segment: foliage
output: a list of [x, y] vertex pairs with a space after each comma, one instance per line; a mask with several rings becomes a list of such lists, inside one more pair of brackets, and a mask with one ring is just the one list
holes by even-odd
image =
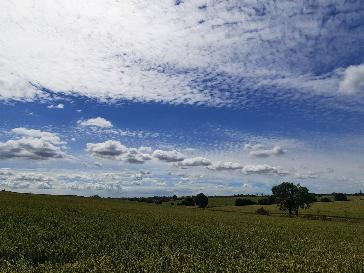
[[275, 203], [275, 201], [274, 196], [267, 196], [269, 197], [265, 197], [258, 199], [258, 204], [261, 205], [271, 205]]
[[268, 210], [267, 210], [262, 207], [256, 210], [257, 215], [258, 214], [263, 215], [269, 215], [270, 214]]
[[335, 193], [335, 191], [332, 195], [334, 196], [335, 201], [348, 201], [347, 196], [346, 194], [342, 193]]
[[195, 198], [195, 202], [198, 207], [203, 208], [207, 207], [208, 203], [208, 197], [202, 193], [199, 193]]
[[332, 202], [332, 200], [328, 197], [322, 197], [320, 200], [320, 202]]
[[244, 198], [237, 198], [235, 201], [235, 205], [238, 206], [254, 205], [256, 204], [256, 202], [250, 199]]
[[273, 187], [272, 192], [275, 199], [279, 205], [280, 210], [287, 210], [290, 218], [294, 212], [297, 216], [299, 208], [304, 209], [310, 208], [311, 203], [317, 200], [314, 194], [309, 193], [308, 188], [300, 186], [300, 184], [296, 185], [288, 182], [284, 182], [279, 185]]
[[185, 197], [180, 201], [182, 202], [178, 203], [179, 205], [190, 206], [195, 206], [196, 202], [195, 204], [195, 199], [193, 197], [189, 196]]

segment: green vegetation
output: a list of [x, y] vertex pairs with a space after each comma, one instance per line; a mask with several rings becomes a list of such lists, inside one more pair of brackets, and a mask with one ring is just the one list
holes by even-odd
[[[108, 272], [296, 272], [364, 272], [364, 201], [357, 197], [352, 198], [347, 202], [315, 203], [301, 215], [320, 215], [343, 216], [343, 220], [334, 218], [327, 221], [301, 217], [288, 218], [274, 205], [264, 206], [264, 210], [269, 210], [270, 216], [255, 214], [262, 205], [255, 205], [238, 207], [234, 205], [236, 197], [223, 197], [230, 205], [204, 208], [164, 205], [115, 199], [36, 195], [0, 192], [0, 272]], [[220, 202], [219, 197], [211, 197], [208, 204]]]
[[235, 205], [238, 206], [254, 205], [257, 203], [253, 200], [245, 198], [237, 198], [235, 201]]
[[342, 193], [335, 193], [331, 194], [334, 196], [335, 201], [348, 201], [346, 194]]
[[195, 197], [195, 201], [196, 205], [200, 208], [203, 208], [207, 207], [208, 203], [208, 197], [202, 193], [200, 193]]
[[279, 206], [280, 210], [284, 210], [288, 211], [290, 218], [294, 212], [297, 216], [299, 209], [308, 209], [313, 202], [316, 201], [315, 195], [310, 193], [306, 187], [300, 186], [300, 184], [296, 185], [288, 182], [284, 182], [279, 185], [272, 187], [272, 191], [274, 199]]

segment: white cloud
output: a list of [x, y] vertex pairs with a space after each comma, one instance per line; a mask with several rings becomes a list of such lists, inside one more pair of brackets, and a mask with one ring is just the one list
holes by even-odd
[[109, 128], [113, 127], [112, 123], [109, 121], [101, 117], [96, 117], [98, 118], [93, 118], [86, 120], [83, 121], [79, 120], [78, 123], [79, 124], [82, 126], [92, 126], [104, 128]]
[[[301, 89], [326, 89], [331, 80], [312, 76], [318, 68], [330, 73], [338, 61], [358, 51], [363, 38], [350, 24], [354, 24], [361, 17], [360, 1], [335, 5], [335, 16], [326, 1], [315, 5], [301, 1], [281, 1], [275, 4], [265, 3], [258, 4], [254, 1], [186, 1], [177, 7], [172, 0], [162, 0], [155, 4], [131, 0], [119, 1], [103, 0], [87, 1], [55, 0], [51, 2], [43, 0], [32, 2], [20, 0], [2, 0], [0, 4], [1, 15], [0, 20], [0, 98], [22, 98], [31, 99], [42, 94], [31, 83], [46, 87], [57, 93], [78, 94], [97, 98], [126, 99], [144, 101], [160, 101], [172, 103], [230, 103], [232, 99], [216, 92], [209, 92], [199, 86], [192, 86], [197, 81], [203, 81], [206, 74], [215, 73], [226, 73], [241, 80], [237, 81], [241, 86], [252, 89], [267, 86]], [[322, 18], [327, 18], [328, 24], [322, 24]], [[303, 8], [305, 13], [295, 12]], [[205, 3], [206, 8], [200, 8]]]
[[280, 147], [279, 146], [275, 146], [271, 148], [268, 148], [263, 145], [259, 144], [246, 144], [244, 147], [245, 150], [249, 151], [249, 155], [253, 157], [267, 157], [275, 155], [280, 155], [284, 154], [284, 150]]
[[[125, 161], [129, 163], [135, 163], [133, 164], [143, 163], [148, 160], [152, 158], [150, 154], [144, 153], [138, 149], [134, 148], [129, 148], [123, 145], [119, 141], [109, 140], [102, 143], [87, 143], [86, 150], [88, 152], [92, 155], [96, 157], [101, 158], [115, 160]], [[144, 150], [145, 146], [142, 150]]]
[[176, 162], [183, 161], [185, 158], [185, 156], [181, 153], [175, 150], [168, 151], [160, 150], [155, 150], [152, 155], [153, 157], [162, 161], [171, 162]]
[[340, 83], [339, 90], [344, 94], [354, 94], [360, 92], [364, 92], [364, 64], [359, 65], [355, 66], [350, 66], [345, 70], [343, 79]]
[[128, 148], [120, 143], [119, 141], [109, 140], [102, 143], [87, 143], [87, 146], [86, 150], [94, 156], [102, 158], [113, 159], [117, 159], [122, 155], [127, 153], [128, 152]]
[[276, 167], [271, 166], [266, 164], [261, 164], [263, 165], [246, 165], [242, 168], [242, 172], [246, 174], [278, 174], [280, 173], [280, 169]]
[[215, 170], [235, 170], [242, 169], [242, 165], [238, 163], [234, 162], [226, 162], [216, 161], [218, 162], [214, 162], [211, 166], [208, 166], [208, 169]]
[[46, 140], [46, 141], [56, 145], [60, 144], [64, 144], [66, 142], [61, 141], [61, 140], [58, 135], [55, 134], [50, 132], [46, 132], [38, 130], [33, 129], [21, 128], [15, 128], [11, 131], [17, 135], [25, 137], [34, 138], [40, 138]]
[[50, 105], [46, 108], [53, 109], [64, 109], [64, 104], [60, 104], [62, 103], [55, 105]]
[[208, 159], [203, 157], [196, 157], [192, 158], [187, 158], [180, 162], [178, 162], [178, 166], [208, 166], [212, 164], [211, 160]]
[[49, 132], [45, 132], [37, 130], [22, 128], [16, 128], [11, 131], [22, 138], [13, 140], [9, 140], [5, 142], [0, 142], [0, 159], [10, 159], [17, 158], [39, 160], [57, 159], [61, 159], [70, 158], [62, 150], [60, 146], [63, 143], [57, 135]]

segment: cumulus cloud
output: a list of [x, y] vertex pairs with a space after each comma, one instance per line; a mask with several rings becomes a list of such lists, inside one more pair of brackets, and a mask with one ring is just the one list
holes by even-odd
[[53, 109], [64, 109], [64, 104], [60, 104], [62, 103], [55, 105], [50, 105], [46, 108]]
[[98, 118], [92, 118], [87, 120], [81, 121], [83, 120], [79, 120], [78, 123], [79, 124], [82, 126], [92, 126], [104, 128], [109, 128], [113, 127], [112, 123], [109, 121], [101, 117], [96, 117]]
[[280, 147], [279, 146], [275, 146], [271, 148], [267, 148], [266, 146], [259, 144], [246, 144], [244, 148], [247, 151], [249, 151], [249, 155], [253, 157], [267, 157], [275, 155], [280, 155], [284, 154], [284, 150]]
[[271, 166], [266, 164], [261, 164], [263, 165], [246, 165], [242, 168], [242, 172], [245, 174], [278, 174], [280, 173], [280, 169], [276, 167]]
[[44, 132], [39, 130], [28, 129], [24, 128], [16, 128], [11, 131], [22, 138], [13, 140], [9, 140], [5, 142], [0, 142], [0, 159], [10, 159], [17, 158], [38, 160], [59, 159], [69, 158], [68, 157], [65, 152], [61, 149], [60, 145], [64, 144], [56, 134], [48, 132]]
[[345, 70], [343, 79], [340, 83], [339, 90], [344, 94], [352, 94], [364, 91], [364, 64], [359, 65], [355, 66], [350, 66]]
[[150, 160], [152, 159], [151, 155], [144, 153], [141, 152], [137, 149], [133, 148], [129, 148], [127, 153], [123, 158], [123, 160], [127, 161], [129, 163], [139, 164], [143, 163], [148, 160]]
[[238, 163], [234, 162], [226, 162], [216, 161], [218, 162], [214, 162], [211, 166], [208, 166], [208, 169], [215, 170], [235, 170], [242, 169], [242, 165]]
[[101, 158], [115, 160], [125, 161], [129, 163], [140, 164], [152, 158], [150, 154], [145, 153], [141, 152], [146, 150], [144, 146], [141, 150], [134, 148], [129, 148], [123, 145], [119, 141], [110, 140], [100, 143], [87, 143], [86, 147], [86, 151], [92, 155], [96, 157]]
[[109, 159], [116, 159], [120, 158], [120, 156], [127, 153], [128, 152], [128, 148], [120, 143], [119, 141], [110, 140], [100, 143], [87, 143], [86, 147], [86, 151], [97, 157]]
[[168, 151], [162, 150], [155, 150], [152, 155], [153, 157], [162, 161], [171, 162], [176, 162], [183, 161], [185, 158], [185, 156], [181, 153], [175, 150]]
[[211, 160], [208, 159], [203, 157], [194, 157], [192, 158], [187, 158], [178, 163], [178, 166], [208, 166], [212, 164]]
[[56, 145], [60, 144], [64, 144], [66, 142], [62, 142], [58, 135], [50, 132], [47, 132], [33, 129], [21, 128], [15, 128], [11, 130], [14, 134], [25, 137], [34, 138], [38, 138], [46, 140], [46, 141]]

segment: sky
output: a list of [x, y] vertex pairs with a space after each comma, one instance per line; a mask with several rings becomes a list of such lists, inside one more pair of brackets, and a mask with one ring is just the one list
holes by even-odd
[[0, 189], [23, 192], [58, 194], [95, 195], [114, 197], [167, 195], [190, 195], [202, 192], [209, 195], [268, 194], [273, 186], [285, 181], [299, 183], [318, 193], [344, 192], [354, 193], [364, 189], [364, 3], [359, 0], [342, 1], [334, 0], [259, 1], [167, 0], [152, 1], [130, 0], [52, 0], [1, 0], [0, 8]]

